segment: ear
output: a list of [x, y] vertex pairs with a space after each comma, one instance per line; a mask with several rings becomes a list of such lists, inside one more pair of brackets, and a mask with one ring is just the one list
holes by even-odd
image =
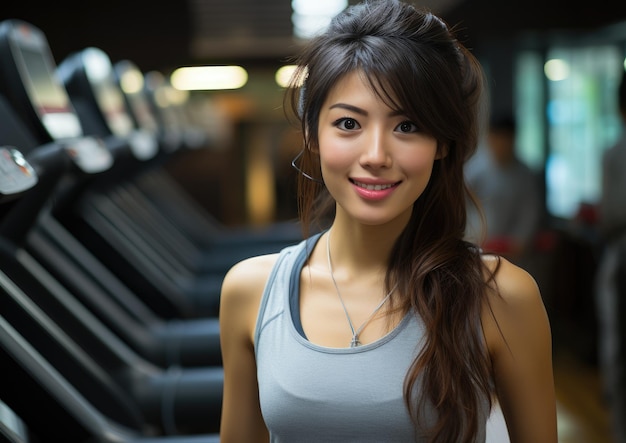
[[308, 150], [314, 154], [319, 155], [319, 146], [315, 145], [315, 146], [308, 145], [307, 148]]
[[436, 156], [434, 160], [439, 160], [444, 158], [448, 155], [449, 149], [449, 148], [448, 144], [442, 143], [438, 143]]
[[304, 126], [304, 132], [303, 136], [305, 149], [311, 153], [319, 155], [319, 144], [317, 143], [312, 143], [310, 138], [309, 137], [309, 125], [305, 123]]

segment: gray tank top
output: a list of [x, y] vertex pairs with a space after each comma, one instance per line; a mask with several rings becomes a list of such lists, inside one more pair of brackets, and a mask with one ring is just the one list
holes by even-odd
[[[406, 373], [420, 349], [420, 342], [424, 336], [423, 324], [413, 315], [407, 315], [394, 330], [375, 342], [355, 348], [328, 348], [311, 343], [298, 331], [299, 315], [297, 302], [300, 272], [319, 235], [281, 252], [266, 284], [260, 307], [255, 335], [255, 348], [261, 410], [272, 442], [305, 443], [363, 443], [426, 442], [424, 435], [415, 429], [407, 411], [403, 396], [403, 385]], [[478, 442], [485, 442], [485, 424], [488, 413], [485, 403], [485, 420], [481, 422]], [[434, 413], [432, 408], [425, 411], [422, 418], [427, 426], [433, 421]]]

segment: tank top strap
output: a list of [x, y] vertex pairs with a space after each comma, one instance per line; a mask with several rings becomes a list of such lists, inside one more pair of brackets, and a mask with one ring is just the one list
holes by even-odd
[[254, 336], [255, 343], [255, 347], [264, 326], [273, 318], [289, 310], [289, 302], [290, 284], [294, 267], [299, 263], [303, 263], [311, 252], [321, 233], [319, 233], [295, 245], [289, 246], [281, 250], [277, 259], [268, 277], [261, 299]]

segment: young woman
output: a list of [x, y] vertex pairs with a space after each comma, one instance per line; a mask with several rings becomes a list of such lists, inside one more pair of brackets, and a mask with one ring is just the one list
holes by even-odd
[[477, 145], [483, 76], [478, 63], [438, 17], [401, 2], [387, 0], [368, 2], [347, 9], [333, 20], [327, 31], [311, 41], [297, 62], [301, 68], [294, 81], [304, 81], [301, 88], [293, 88], [292, 106], [301, 120], [305, 146], [298, 163], [302, 173], [299, 189], [301, 214], [305, 226], [316, 220], [330, 220], [330, 227], [279, 254], [252, 258], [234, 266], [223, 281], [220, 320], [225, 377], [221, 442], [472, 442], [485, 440], [485, 424], [495, 397], [503, 409], [511, 442], [556, 442], [556, 420], [549, 323], [533, 277], [504, 259], [482, 255], [479, 249], [463, 240], [466, 218], [463, 165]]

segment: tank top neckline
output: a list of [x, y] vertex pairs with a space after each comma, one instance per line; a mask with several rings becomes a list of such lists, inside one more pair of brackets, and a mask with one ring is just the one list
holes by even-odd
[[370, 351], [384, 345], [398, 335], [406, 326], [410, 319], [414, 317], [408, 312], [396, 326], [385, 335], [374, 341], [354, 348], [348, 347], [337, 348], [320, 345], [309, 341], [304, 332], [301, 321], [299, 304], [300, 292], [300, 275], [312, 251], [323, 234], [328, 231], [324, 231], [310, 237], [304, 241], [302, 246], [299, 250], [290, 273], [289, 282], [289, 290], [287, 307], [289, 312], [289, 328], [297, 341], [302, 345], [315, 351], [327, 353], [344, 354], [351, 354]]

